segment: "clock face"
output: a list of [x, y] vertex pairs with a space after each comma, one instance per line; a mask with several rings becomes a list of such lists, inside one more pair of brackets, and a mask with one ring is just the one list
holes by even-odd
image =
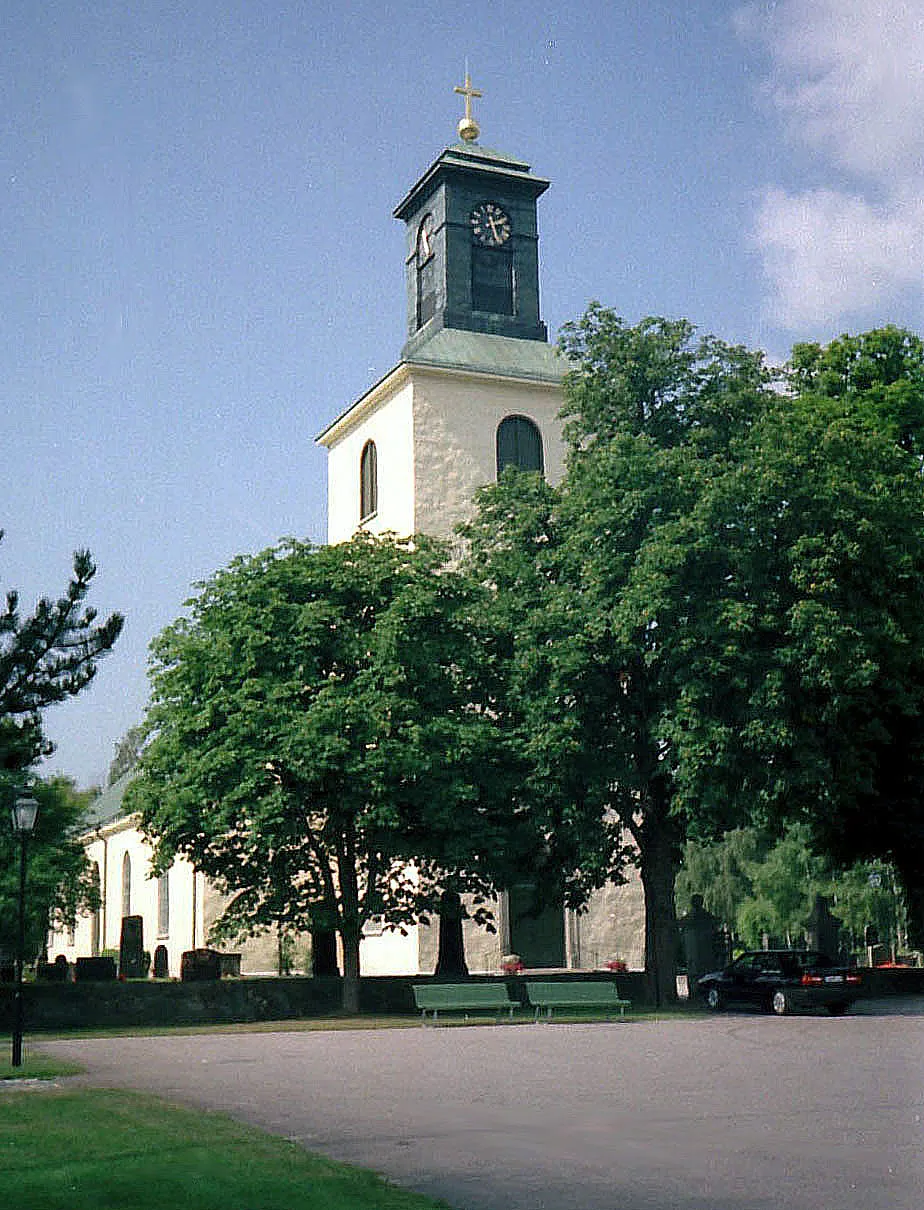
[[497, 203], [488, 201], [478, 204], [471, 212], [470, 220], [474, 237], [478, 243], [486, 246], [497, 247], [505, 243], [511, 236], [511, 223], [509, 217]]

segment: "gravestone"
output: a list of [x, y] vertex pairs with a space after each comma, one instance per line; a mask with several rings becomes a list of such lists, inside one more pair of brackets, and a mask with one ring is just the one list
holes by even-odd
[[129, 915], [122, 918], [119, 954], [119, 975], [122, 979], [147, 977], [148, 968], [143, 947], [143, 918], [139, 915]]
[[169, 967], [168, 952], [166, 946], [161, 944], [156, 947], [153, 957], [153, 977], [159, 979], [164, 979], [169, 977]]
[[831, 914], [828, 900], [820, 894], [816, 894], [808, 923], [807, 936], [809, 948], [819, 951], [834, 958], [838, 953], [838, 941], [841, 922]]
[[693, 895], [691, 901], [691, 910], [677, 922], [681, 935], [686, 963], [689, 994], [691, 1001], [700, 994], [697, 984], [698, 978], [724, 966], [724, 944], [722, 931], [718, 919], [705, 909], [702, 895]]
[[106, 981], [114, 981], [117, 975], [115, 962], [113, 958], [106, 956], [98, 956], [96, 957], [79, 957], [75, 960], [74, 969], [75, 982]]
[[221, 978], [230, 977], [240, 977], [242, 956], [240, 953], [219, 953], [219, 970]]
[[219, 980], [221, 972], [221, 955], [215, 950], [205, 948], [183, 952], [181, 959], [180, 977], [182, 982], [195, 981], [204, 981]]

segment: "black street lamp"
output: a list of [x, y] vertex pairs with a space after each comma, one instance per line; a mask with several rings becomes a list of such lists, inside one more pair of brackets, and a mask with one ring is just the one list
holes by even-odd
[[35, 826], [38, 810], [38, 803], [30, 794], [19, 794], [11, 811], [13, 832], [18, 835], [20, 843], [20, 865], [18, 935], [15, 969], [14, 1015], [12, 1039], [12, 1066], [17, 1067], [22, 1065], [23, 1019], [23, 1003], [22, 986], [25, 944], [26, 843]]

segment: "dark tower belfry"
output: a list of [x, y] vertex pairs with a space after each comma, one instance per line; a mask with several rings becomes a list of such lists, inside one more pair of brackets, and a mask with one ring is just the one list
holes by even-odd
[[466, 112], [458, 127], [462, 141], [445, 150], [421, 177], [393, 213], [408, 226], [406, 263], [408, 336], [402, 355], [409, 358], [444, 327], [532, 341], [547, 341], [547, 328], [540, 318], [539, 299], [537, 201], [550, 182], [532, 174], [528, 164], [477, 144], [479, 129], [471, 114], [471, 99], [482, 94], [471, 86], [467, 72], [465, 84], [454, 90], [465, 96]]

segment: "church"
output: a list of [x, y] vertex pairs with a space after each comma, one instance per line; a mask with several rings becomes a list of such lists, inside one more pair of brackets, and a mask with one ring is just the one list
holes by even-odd
[[[554, 484], [563, 474], [564, 451], [559, 416], [566, 363], [550, 342], [540, 309], [538, 202], [550, 185], [523, 161], [481, 145], [471, 102], [481, 95], [467, 78], [455, 91], [465, 99], [458, 142], [445, 149], [412, 186], [392, 213], [404, 224], [407, 337], [396, 365], [316, 436], [328, 457], [328, 543], [346, 541], [358, 530], [448, 537], [469, 514], [475, 491], [510, 465], [543, 474]], [[101, 819], [85, 839], [93, 861], [102, 833], [118, 850], [117, 871], [99, 873], [104, 905], [99, 920], [79, 922], [75, 937], [52, 937], [48, 953], [72, 957], [118, 946], [119, 928], [127, 907], [139, 914], [167, 952], [170, 975], [178, 973], [180, 951], [203, 944], [221, 905], [199, 875], [179, 861], [163, 879], [150, 879], [150, 853], [132, 819], [119, 813], [120, 787], [112, 787]], [[527, 968], [595, 968], [617, 958], [632, 967], [643, 966], [643, 900], [638, 880], [596, 892], [585, 914], [557, 911], [531, 916], [529, 885], [502, 892], [494, 908], [496, 934], [465, 922], [466, 956], [470, 972], [497, 973], [505, 956], [516, 954]], [[367, 924], [361, 948], [362, 974], [412, 974], [433, 972], [439, 931], [435, 924], [411, 928], [405, 936]], [[242, 947], [242, 972], [276, 970], [275, 942], [259, 939]], [[126, 892], [124, 864], [137, 871]], [[178, 902], [170, 915], [170, 885]]]

